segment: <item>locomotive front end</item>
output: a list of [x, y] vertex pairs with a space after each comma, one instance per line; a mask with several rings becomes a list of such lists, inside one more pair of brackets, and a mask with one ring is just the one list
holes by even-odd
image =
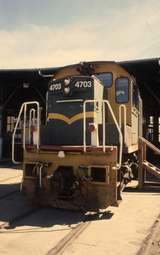
[[[40, 149], [38, 153], [34, 153], [34, 148], [32, 147], [24, 152], [25, 165], [23, 187], [24, 192], [32, 199], [34, 198], [39, 204], [49, 204], [56, 207], [72, 209], [97, 210], [112, 205], [117, 206], [118, 202], [121, 198], [120, 193], [119, 167], [118, 169], [119, 155], [117, 146], [112, 144], [108, 145], [106, 143], [108, 140], [106, 130], [109, 124], [107, 119], [110, 110], [114, 121], [116, 121], [112, 110], [107, 98], [107, 94], [101, 81], [94, 76], [70, 76], [62, 79], [52, 80], [49, 85], [46, 102], [46, 124], [40, 128]], [[120, 130], [117, 130], [117, 136]]]

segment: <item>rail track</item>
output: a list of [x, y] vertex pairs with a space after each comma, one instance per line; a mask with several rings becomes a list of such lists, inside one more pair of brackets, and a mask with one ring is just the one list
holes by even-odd
[[139, 250], [136, 255], [156, 255], [160, 254], [160, 243], [159, 236], [160, 236], [159, 232], [160, 228], [160, 213], [157, 218], [151, 227], [149, 232], [145, 239], [144, 239], [142, 244]]
[[[70, 232], [63, 238], [52, 248], [45, 254], [48, 255], [59, 255], [63, 254], [64, 251], [79, 237], [81, 233], [85, 231], [87, 227], [91, 224], [92, 221], [86, 221], [86, 219], [84, 216], [84, 220], [80, 223], [78, 224], [74, 227], [70, 227]], [[40, 211], [42, 209], [40, 208], [32, 208], [18, 215], [13, 218], [10, 218], [8, 222], [4, 222], [0, 224], [0, 230], [7, 229], [5, 230], [12, 228], [17, 222], [26, 218], [31, 215]]]
[[111, 213], [109, 212], [108, 211], [106, 215], [106, 211], [102, 212], [92, 214], [88, 214], [84, 215], [84, 218], [82, 222], [76, 225], [76, 227], [72, 228], [72, 230], [62, 239], [51, 249], [50, 249], [46, 255], [62, 255], [67, 249], [82, 233], [83, 232], [87, 229], [92, 222], [96, 220], [100, 220], [104, 218], [105, 216], [109, 217], [113, 214], [109, 214]]
[[67, 234], [64, 238], [59, 241], [57, 245], [50, 250], [46, 255], [59, 255], [63, 254], [63, 252], [68, 248], [66, 247], [70, 246], [73, 241], [77, 239], [84, 230], [90, 225], [91, 221], [82, 221], [84, 222], [80, 223]]

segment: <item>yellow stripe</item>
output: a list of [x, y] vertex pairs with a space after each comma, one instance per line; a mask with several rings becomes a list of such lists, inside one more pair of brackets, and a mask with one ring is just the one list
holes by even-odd
[[[56, 113], [49, 113], [48, 115], [48, 119], [52, 119], [61, 120], [65, 122], [70, 125], [71, 124], [76, 121], [82, 119], [83, 119], [84, 114], [82, 113], [77, 114], [73, 116], [70, 118], [69, 118], [62, 114]], [[97, 112], [86, 112], [86, 118], [94, 118], [96, 113]]]

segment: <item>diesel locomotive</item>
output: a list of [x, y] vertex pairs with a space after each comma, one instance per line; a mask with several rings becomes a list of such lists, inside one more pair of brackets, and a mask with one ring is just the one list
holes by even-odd
[[21, 188], [28, 198], [37, 203], [43, 205], [50, 205], [54, 207], [71, 209], [76, 210], [94, 210], [103, 209], [109, 206], [117, 206], [122, 198], [121, 193], [125, 185], [135, 177], [136, 179], [138, 172], [137, 156], [138, 150], [138, 142], [139, 136], [142, 136], [142, 102], [138, 86], [134, 77], [115, 62], [83, 62], [83, 63], [67, 66], [59, 69], [55, 72], [48, 85], [48, 90], [46, 94], [46, 99], [45, 120], [44, 124], [41, 119], [41, 108], [38, 102], [26, 102], [22, 105], [13, 134], [13, 160], [15, 163], [14, 152], [14, 141], [18, 126], [23, 123], [22, 133], [23, 135], [23, 178]]

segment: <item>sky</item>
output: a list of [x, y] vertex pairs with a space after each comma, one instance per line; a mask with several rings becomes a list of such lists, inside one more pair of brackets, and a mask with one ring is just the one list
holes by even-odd
[[27, 68], [60, 66], [75, 63], [82, 61], [103, 60], [126, 60], [152, 58], [160, 56], [160, 0], [115, 0], [54, 0], [0, 0], [0, 68]]

